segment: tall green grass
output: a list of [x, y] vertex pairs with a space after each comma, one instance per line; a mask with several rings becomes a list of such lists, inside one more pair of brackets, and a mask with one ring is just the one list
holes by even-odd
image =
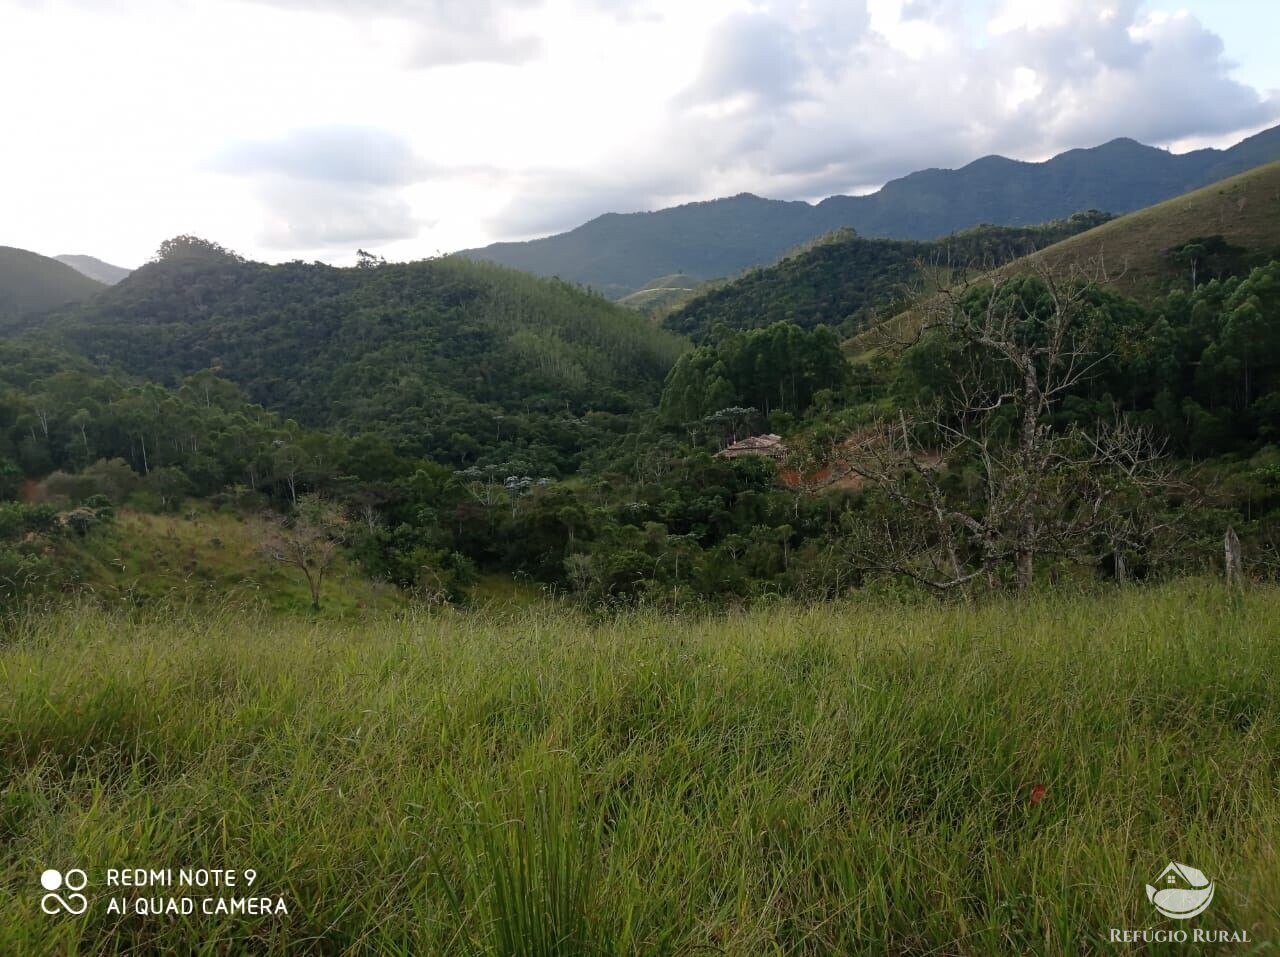
[[[1214, 903], [1191, 927], [1247, 930], [1262, 954], [1280, 942], [1280, 591], [1258, 590], [1239, 598], [1208, 582], [956, 608], [875, 603], [762, 609], [701, 618], [642, 612], [598, 622], [562, 608], [311, 623], [217, 608], [142, 617], [74, 609], [26, 622], [0, 649], [0, 954], [393, 954], [1110, 954], [1109, 928], [1178, 928], [1153, 910], [1143, 889], [1171, 859], [1196, 866], [1218, 883]], [[106, 915], [108, 866], [256, 868], [259, 890], [287, 898], [287, 916], [174, 918]], [[80, 918], [40, 913], [42, 868], [87, 869], [92, 907]]]

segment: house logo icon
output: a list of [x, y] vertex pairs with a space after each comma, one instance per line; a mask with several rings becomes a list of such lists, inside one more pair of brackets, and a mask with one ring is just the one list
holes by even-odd
[[1170, 862], [1156, 880], [1155, 885], [1146, 885], [1146, 892], [1149, 900], [1163, 916], [1179, 920], [1192, 918], [1202, 913], [1213, 900], [1215, 886], [1202, 871], [1181, 863]]

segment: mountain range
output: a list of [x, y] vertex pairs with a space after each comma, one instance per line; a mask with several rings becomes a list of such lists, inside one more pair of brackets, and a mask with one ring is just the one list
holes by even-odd
[[565, 233], [524, 242], [508, 242], [462, 251], [460, 255], [588, 285], [615, 299], [624, 297], [660, 277], [680, 273], [703, 281], [733, 275], [747, 268], [772, 263], [791, 248], [835, 229], [852, 228], [864, 237], [927, 240], [983, 224], [1018, 226], [1049, 222], [1091, 208], [1118, 214], [1130, 212], [1280, 158], [1280, 126], [1258, 133], [1225, 150], [1203, 149], [1177, 155], [1124, 137], [1090, 149], [1074, 149], [1042, 162], [1023, 162], [999, 156], [987, 156], [956, 170], [926, 169], [889, 182], [877, 192], [862, 196], [832, 196], [816, 204], [766, 199], [748, 193], [651, 212], [605, 214]]
[[84, 255], [63, 254], [55, 257], [58, 261], [70, 266], [83, 275], [108, 285], [113, 285], [121, 281], [129, 275], [132, 270], [105, 262], [92, 256]]

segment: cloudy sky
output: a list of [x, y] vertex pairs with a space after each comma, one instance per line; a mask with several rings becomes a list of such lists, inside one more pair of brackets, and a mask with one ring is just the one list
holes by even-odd
[[564, 230], [602, 212], [649, 209], [744, 191], [793, 200], [869, 190], [919, 167], [960, 165], [991, 152], [1032, 160], [1123, 135], [1176, 150], [1226, 144], [1280, 121], [1280, 3], [1267, 0], [483, 0], [0, 0], [0, 242], [51, 254], [82, 251], [127, 266], [138, 266], [169, 235], [195, 232], [258, 259], [350, 262], [359, 246], [397, 260]]

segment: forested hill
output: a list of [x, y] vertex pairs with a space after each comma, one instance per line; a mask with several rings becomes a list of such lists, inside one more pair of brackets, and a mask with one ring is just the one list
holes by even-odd
[[1110, 218], [1104, 213], [1093, 210], [1035, 227], [982, 226], [931, 242], [866, 239], [846, 230], [807, 247], [769, 267], [752, 270], [733, 281], [704, 292], [665, 318], [664, 325], [700, 340], [719, 322], [732, 329], [760, 328], [785, 320], [808, 329], [823, 323], [850, 336], [896, 305], [910, 290], [928, 282], [949, 281], [957, 272], [990, 269], [1102, 224]]
[[564, 283], [538, 279], [496, 266], [450, 258], [391, 265], [369, 259], [354, 269], [296, 262], [273, 266], [244, 260], [211, 243], [186, 237], [166, 243], [158, 260], [142, 267], [89, 304], [49, 318], [37, 334], [59, 346], [167, 385], [206, 368], [240, 385], [253, 400], [309, 425], [383, 434], [401, 450], [459, 464], [517, 456], [544, 475], [567, 469], [593, 429], [608, 429], [610, 416], [654, 405], [664, 377], [687, 343], [638, 314]]
[[70, 266], [51, 258], [18, 248], [0, 246], [0, 321], [34, 315], [70, 303], [84, 301], [104, 289], [103, 284], [85, 276]]
[[526, 242], [501, 243], [462, 252], [468, 257], [496, 262], [540, 275], [555, 276], [594, 287], [617, 299], [661, 276], [680, 272], [705, 280], [732, 275], [749, 267], [769, 264], [797, 244], [845, 226], [867, 237], [926, 240], [982, 224], [1027, 225], [1064, 218], [1080, 210], [1098, 208], [1117, 214], [1132, 211], [1280, 158], [1280, 126], [1249, 138], [1227, 150], [1206, 149], [1179, 155], [1122, 138], [1091, 149], [1072, 150], [1041, 163], [1027, 163], [996, 156], [985, 157], [957, 170], [930, 169], [910, 174], [867, 196], [835, 196], [815, 205], [764, 199], [748, 194], [645, 213], [607, 214], [565, 233]]
[[495, 262], [541, 276], [554, 276], [587, 285], [612, 298], [619, 299], [650, 284], [655, 278], [680, 273], [701, 281], [731, 275], [747, 267], [771, 262], [789, 249], [840, 224], [821, 225], [814, 207], [806, 203], [772, 200], [745, 193], [730, 198], [687, 204], [651, 213], [607, 213], [567, 233], [527, 242], [501, 243], [457, 254], [471, 259]]

